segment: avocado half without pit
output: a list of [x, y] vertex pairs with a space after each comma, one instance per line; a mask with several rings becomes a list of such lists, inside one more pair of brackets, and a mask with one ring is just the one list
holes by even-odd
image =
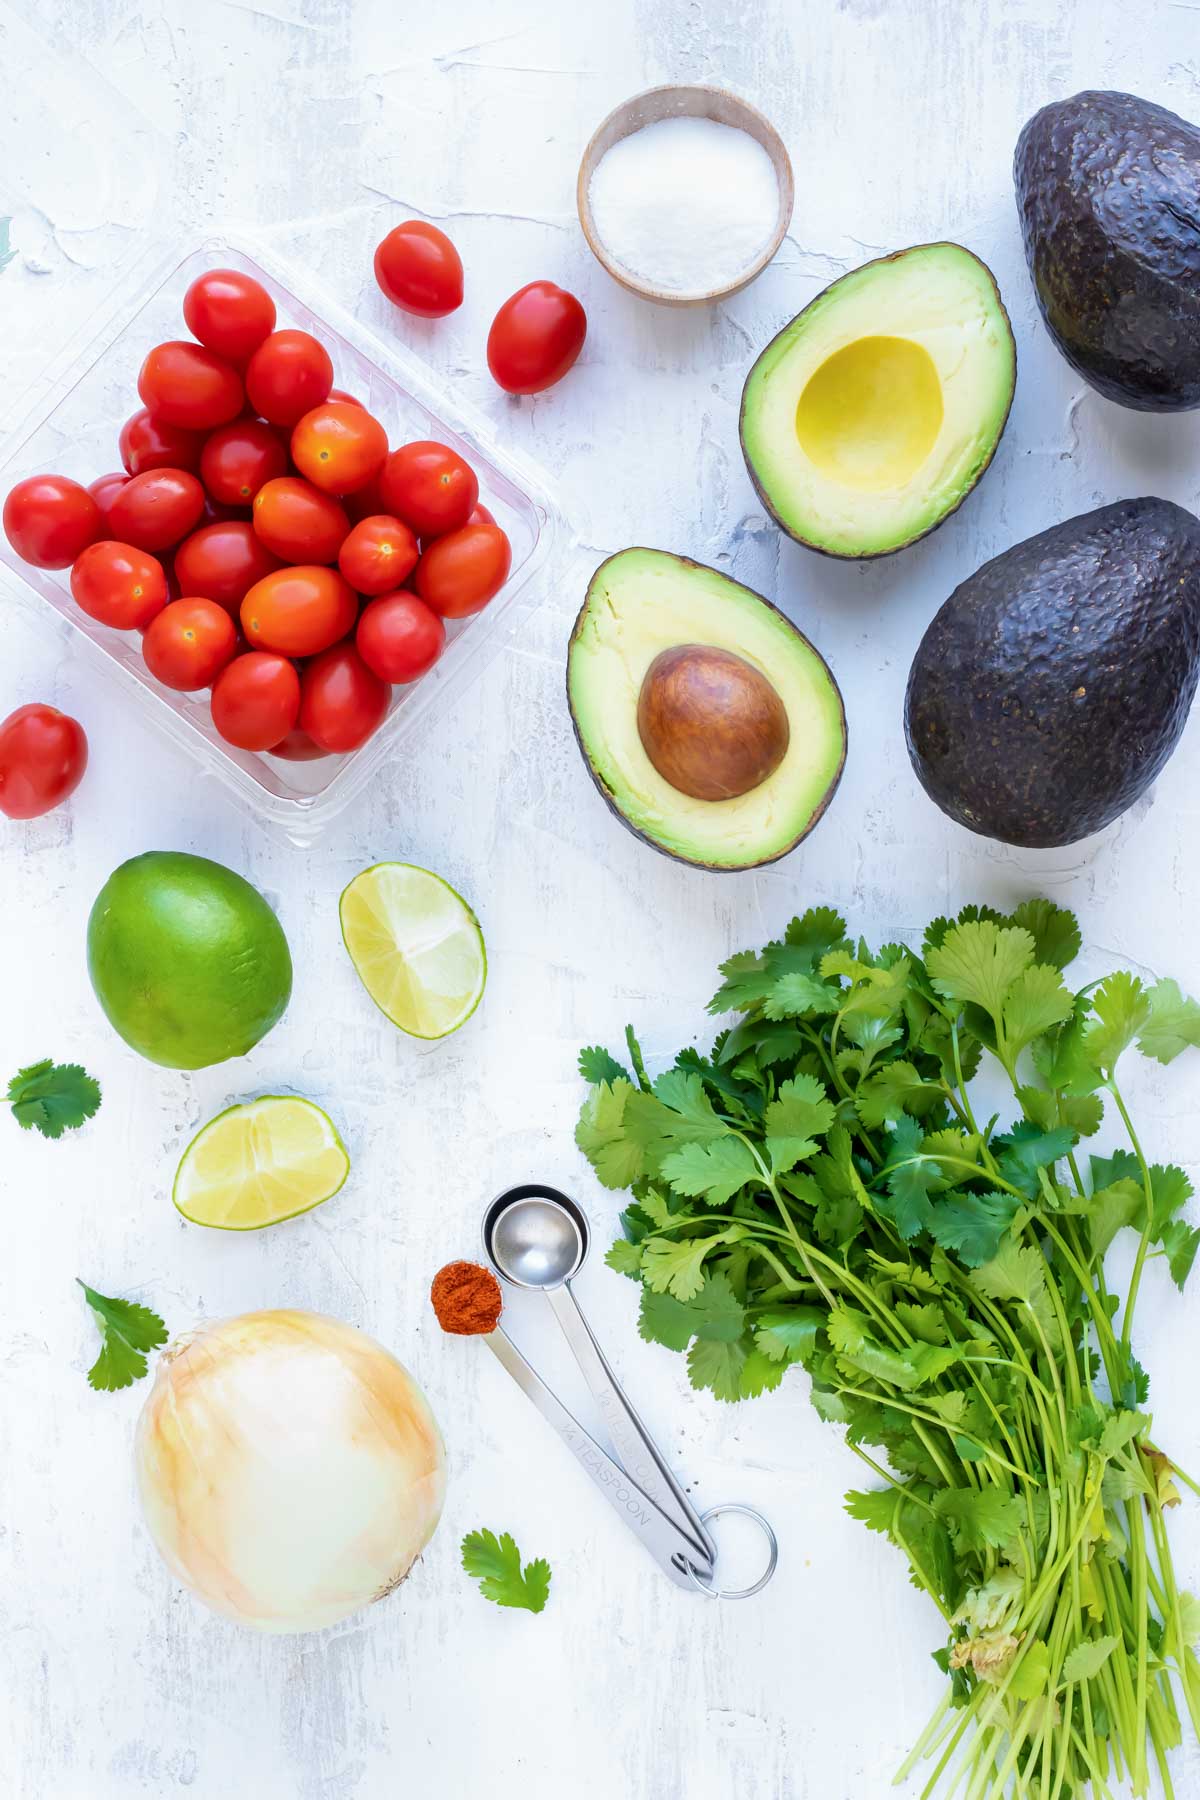
[[574, 628], [568, 655], [568, 699], [577, 740], [591, 776], [613, 811], [640, 838], [678, 860], [715, 870], [743, 869], [774, 861], [798, 844], [821, 818], [840, 780], [846, 749], [845, 715], [838, 686], [819, 652], [772, 603], [718, 571], [666, 552], [633, 547], [613, 555], [596, 570]]
[[766, 508], [787, 533], [810, 548], [844, 558], [866, 558], [895, 552], [930, 532], [963, 502], [991, 461], [1008, 417], [1015, 384], [1016, 352], [1009, 320], [991, 271], [975, 256], [957, 243], [920, 245], [867, 264], [834, 282], [781, 331], [760, 355], [746, 379], [741, 406], [741, 442], [749, 473]]

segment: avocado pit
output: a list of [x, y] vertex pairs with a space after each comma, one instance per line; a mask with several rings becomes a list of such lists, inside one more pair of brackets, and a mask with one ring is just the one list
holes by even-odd
[[718, 801], [737, 798], [760, 786], [781, 765], [791, 740], [788, 714], [780, 696], [764, 675], [740, 656], [713, 646], [686, 644], [665, 649], [654, 658], [643, 679], [638, 697], [637, 726], [643, 748], [657, 772], [676, 790], [697, 800]]

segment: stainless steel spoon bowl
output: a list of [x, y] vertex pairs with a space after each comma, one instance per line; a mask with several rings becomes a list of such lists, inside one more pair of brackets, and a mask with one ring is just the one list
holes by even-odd
[[590, 1243], [586, 1218], [571, 1199], [553, 1190], [530, 1186], [508, 1190], [489, 1209], [484, 1222], [484, 1246], [495, 1268], [514, 1285], [529, 1289], [550, 1289], [560, 1287], [581, 1269]]

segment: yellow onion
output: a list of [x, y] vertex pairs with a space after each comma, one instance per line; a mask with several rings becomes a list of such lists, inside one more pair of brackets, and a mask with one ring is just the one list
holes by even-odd
[[420, 1389], [400, 1363], [370, 1336], [328, 1317], [300, 1310], [257, 1311], [206, 1326], [164, 1354], [137, 1428], [136, 1469], [142, 1505], [153, 1539], [171, 1571], [215, 1611], [267, 1632], [301, 1632], [330, 1625], [394, 1590], [437, 1528], [445, 1492], [444, 1448], [436, 1422]]

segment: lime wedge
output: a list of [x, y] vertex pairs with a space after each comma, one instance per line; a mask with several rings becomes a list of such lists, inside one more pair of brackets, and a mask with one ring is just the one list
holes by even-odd
[[351, 1167], [348, 1152], [330, 1118], [312, 1102], [293, 1096], [267, 1096], [228, 1108], [200, 1130], [185, 1150], [174, 1179], [173, 1203], [184, 1216], [196, 1224], [227, 1230], [256, 1230], [306, 1212], [333, 1196], [343, 1185]]
[[437, 875], [410, 864], [390, 862], [374, 865], [356, 876], [342, 893], [339, 910], [343, 939], [356, 971], [372, 999], [392, 1022], [411, 1036], [438, 1040], [459, 1028], [477, 1008], [486, 982], [486, 954], [478, 919], [458, 893]]

